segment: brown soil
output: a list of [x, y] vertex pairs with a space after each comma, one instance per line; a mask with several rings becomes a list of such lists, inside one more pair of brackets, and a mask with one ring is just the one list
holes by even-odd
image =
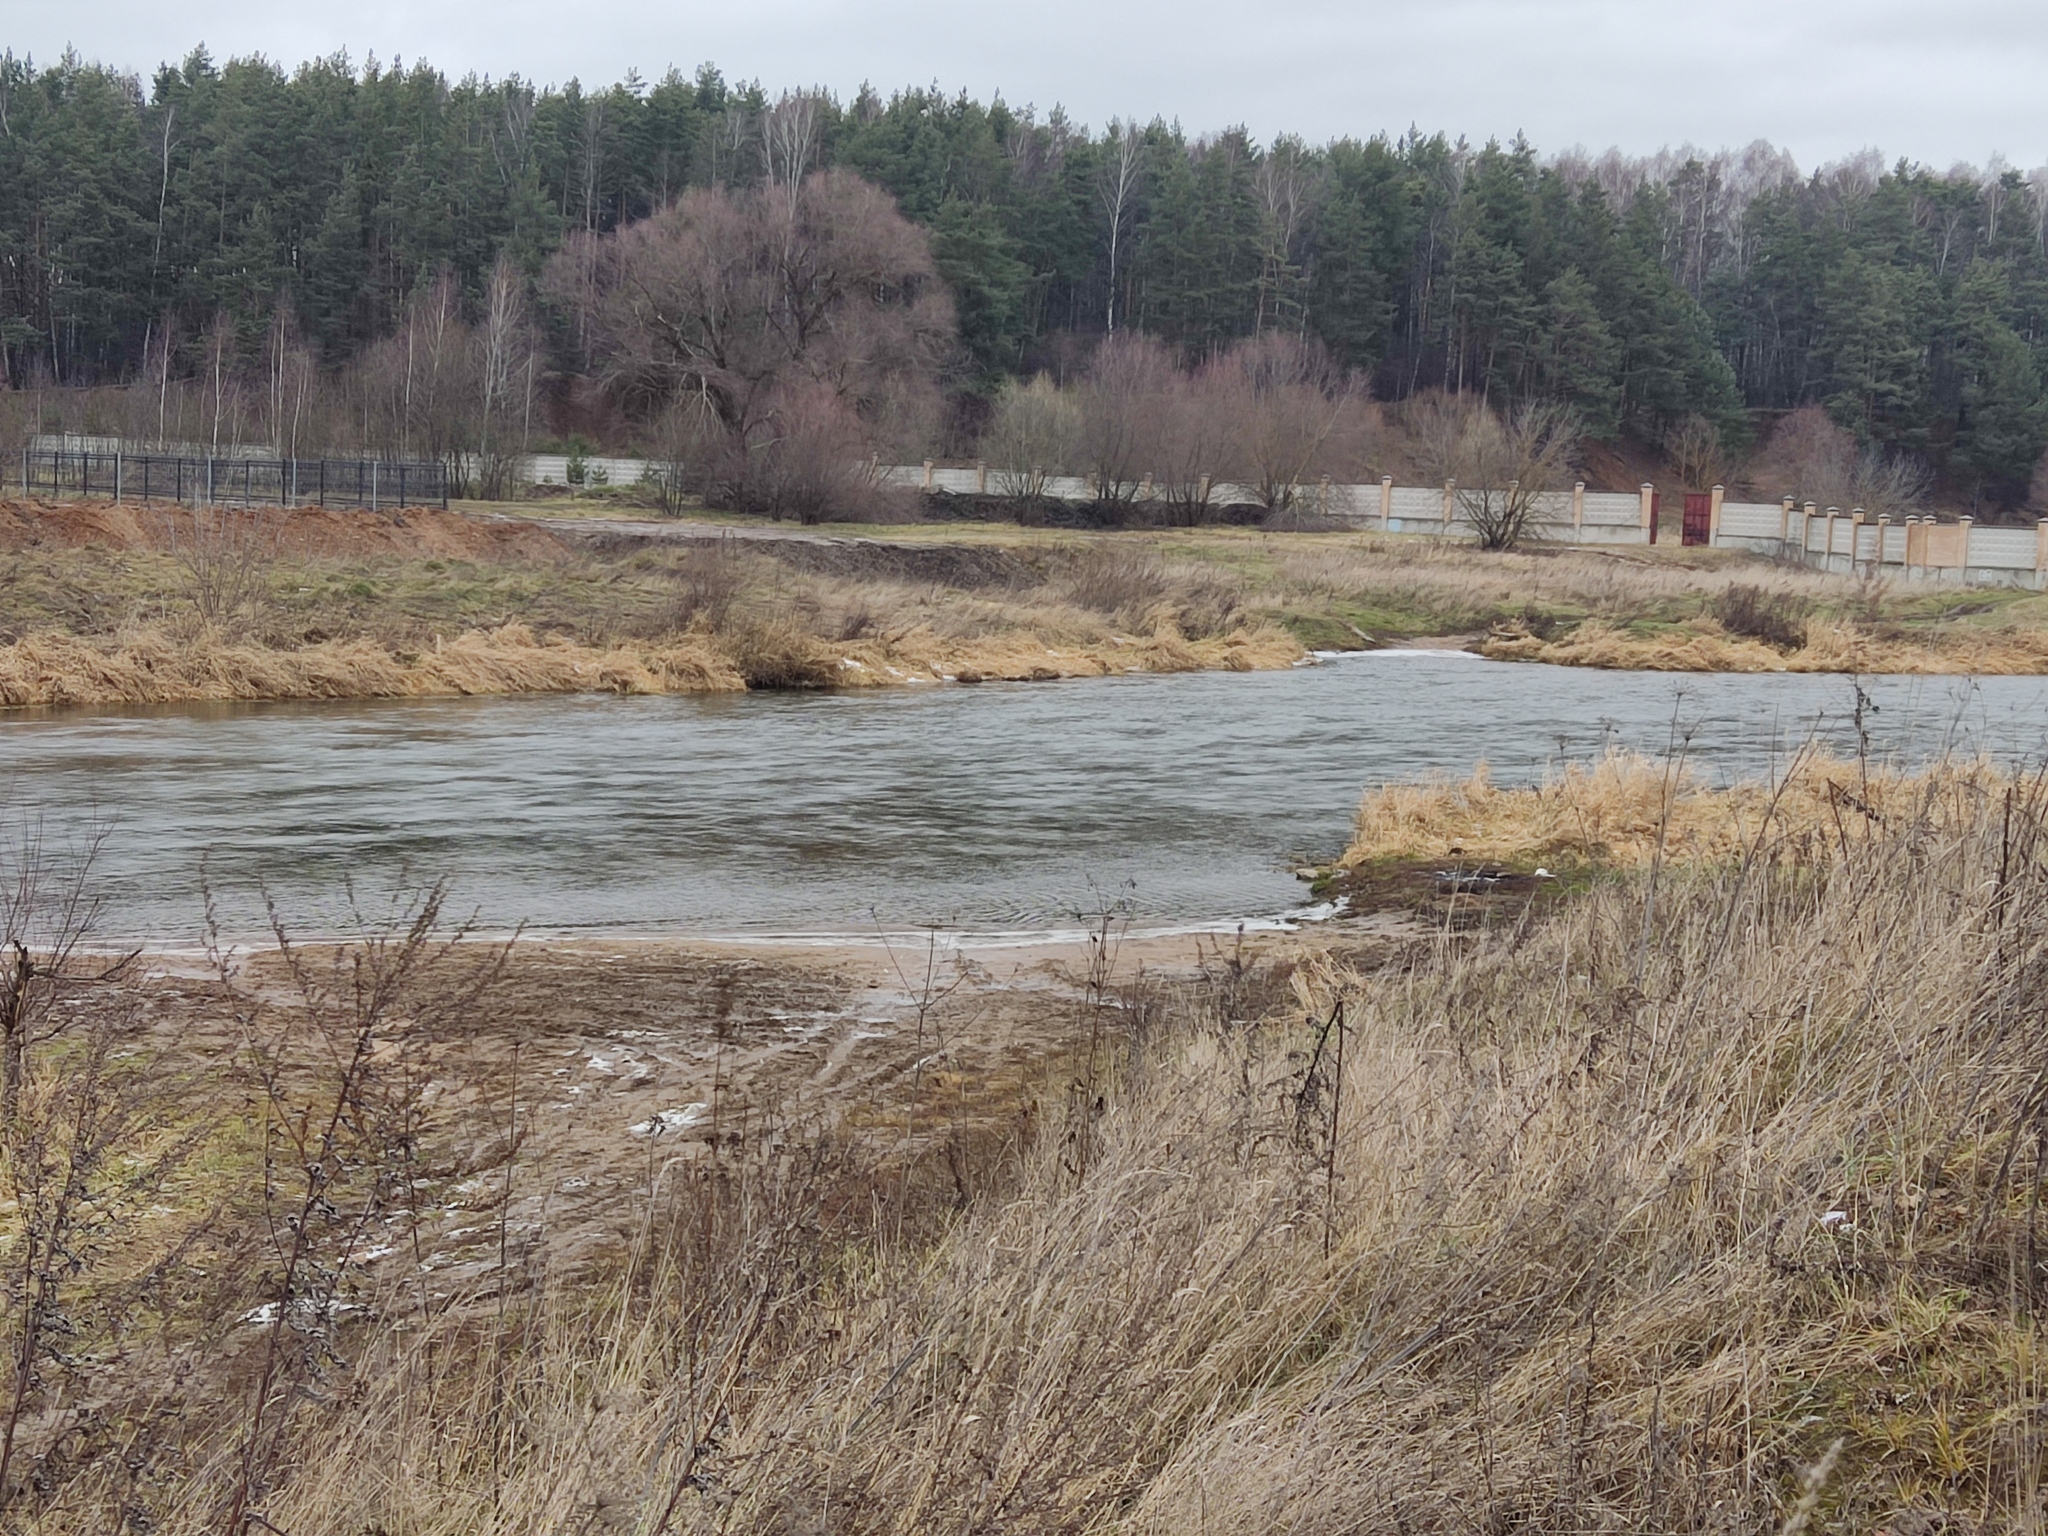
[[[1534, 873], [1533, 868], [1515, 869], [1490, 860], [1467, 857], [1460, 850], [1441, 858], [1384, 860], [1341, 866], [1316, 884], [1316, 895], [1326, 900], [1342, 900], [1346, 914], [1367, 914], [1366, 923], [1379, 932], [1400, 933], [1400, 918], [1426, 923], [1431, 930], [1467, 931], [1503, 920], [1516, 921], [1534, 906], [1546, 908], [1569, 888], [1565, 881]], [[1337, 932], [1355, 925], [1346, 923]]]
[[[552, 560], [566, 556], [566, 546], [543, 525], [525, 519], [476, 517], [435, 508], [342, 511], [312, 508], [286, 509], [256, 509], [266, 542], [275, 541], [270, 552], [280, 558], [338, 558], [389, 555], [412, 558], [503, 559], [512, 558]], [[223, 515], [219, 508], [196, 513], [183, 508], [94, 501], [52, 502], [0, 501], [0, 549], [21, 549], [47, 545], [168, 552], [179, 536], [189, 537], [195, 514], [209, 523]]]
[[[947, 1148], [1027, 1135], [1044, 1105], [1065, 1095], [1092, 1030], [1119, 1038], [1149, 990], [1281, 960], [1332, 939], [1377, 953], [1412, 936], [1362, 925], [1318, 935], [1130, 940], [1116, 945], [1103, 992], [1089, 994], [1089, 948], [1078, 943], [929, 953], [922, 944], [787, 947], [664, 941], [516, 942], [472, 1038], [434, 1063], [437, 1134], [426, 1154], [432, 1172], [417, 1229], [380, 1235], [386, 1265], [418, 1266], [431, 1296], [460, 1305], [496, 1296], [504, 1242], [510, 1267], [544, 1235], [552, 1272], [602, 1271], [627, 1248], [665, 1169], [791, 1136], [827, 1133], [865, 1142], [914, 1178], [957, 1178]], [[228, 1060], [237, 1040], [215, 977], [193, 962], [164, 959], [138, 984], [144, 1013], [198, 1062]], [[295, 996], [275, 951], [245, 958], [234, 987], [289, 1010]]]

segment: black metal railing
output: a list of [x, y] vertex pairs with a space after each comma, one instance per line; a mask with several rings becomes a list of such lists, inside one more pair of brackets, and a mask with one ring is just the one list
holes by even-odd
[[24, 450], [15, 487], [23, 497], [90, 497], [193, 505], [314, 506], [360, 509], [449, 504], [447, 468], [439, 462], [356, 459], [270, 459], [66, 450]]

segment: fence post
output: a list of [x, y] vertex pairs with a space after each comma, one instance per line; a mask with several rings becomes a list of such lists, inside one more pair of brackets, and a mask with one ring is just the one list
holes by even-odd
[[1329, 510], [1331, 482], [1330, 477], [1326, 474], [1320, 477], [1319, 490], [1319, 514], [1327, 517]]
[[370, 461], [370, 486], [369, 509], [373, 512], [378, 511], [378, 483], [379, 461]]
[[1380, 483], [1380, 500], [1382, 532], [1387, 532], [1391, 522], [1393, 479], [1392, 475], [1382, 475]]
[[922, 490], [929, 492], [933, 487], [934, 461], [928, 459], [923, 462], [923, 471]]
[[1960, 567], [1957, 572], [1958, 583], [1967, 585], [1969, 571], [1971, 567], [1970, 548], [1974, 519], [1968, 516], [1964, 516], [1957, 519], [1961, 529], [1960, 540]]
[[1639, 506], [1640, 524], [1645, 534], [1645, 542], [1652, 544], [1656, 542], [1655, 514], [1656, 510], [1656, 494], [1654, 485], [1646, 483], [1639, 487]]
[[399, 484], [398, 497], [398, 504], [402, 509], [406, 504], [406, 479], [407, 473], [405, 464], [401, 462], [398, 467]]
[[30, 450], [25, 446], [22, 452], [22, 474], [21, 479], [23, 501], [27, 500], [29, 496]]
[[1443, 531], [1448, 534], [1452, 528], [1454, 513], [1456, 483], [1454, 479], [1447, 479], [1444, 486], [1442, 516]]
[[1807, 563], [1807, 557], [1810, 553], [1811, 532], [1818, 510], [1817, 502], [1809, 501], [1804, 503], [1801, 527], [1802, 533], [1799, 549], [1802, 559], [1802, 564]]
[[1709, 547], [1718, 547], [1721, 522], [1721, 516], [1725, 492], [1722, 485], [1717, 484], [1711, 487], [1710, 497]]
[[1581, 480], [1575, 482], [1572, 498], [1572, 513], [1575, 542], [1583, 543], [1585, 492], [1585, 483]]
[[115, 453], [115, 466], [114, 499], [117, 505], [121, 503], [123, 498], [123, 457], [121, 448], [117, 446]]
[[2037, 589], [2048, 584], [2048, 519], [2037, 520], [2036, 529], [2035, 584]]
[[985, 495], [987, 491], [987, 465], [985, 460], [976, 460], [976, 488], [977, 494]]
[[1788, 496], [1781, 499], [1781, 526], [1779, 540], [1779, 556], [1783, 556], [1789, 543], [1790, 527], [1795, 505], [1793, 497]]

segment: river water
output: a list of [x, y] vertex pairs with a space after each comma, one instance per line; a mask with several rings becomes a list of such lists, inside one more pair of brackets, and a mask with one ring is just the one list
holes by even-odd
[[[1493, 663], [1455, 653], [1373, 652], [1279, 673], [1139, 676], [1048, 684], [685, 698], [548, 697], [15, 714], [0, 724], [0, 797], [55, 842], [105, 830], [99, 861], [106, 935], [178, 945], [199, 937], [207, 885], [230, 935], [260, 932], [265, 890], [302, 933], [346, 927], [350, 895], [373, 913], [400, 886], [445, 878], [455, 907], [497, 930], [523, 922], [542, 932], [734, 935], [863, 934], [936, 923], [979, 934], [1066, 932], [1106, 902], [1125, 905], [1140, 928], [1271, 919], [1305, 900], [1290, 867], [1338, 853], [1364, 787], [1441, 770], [1462, 776], [1483, 757], [1501, 782], [1538, 779], [1563, 756], [1590, 758], [1611, 744], [1663, 752], [1678, 726], [1692, 761], [1720, 778], [1758, 773], [1814, 732], [1853, 752], [1852, 683], [1838, 676], [1669, 676]], [[2038, 759], [2048, 747], [2048, 678], [1882, 678], [1865, 682], [1878, 710], [1866, 721], [1876, 754], [1916, 762], [1949, 746]]]

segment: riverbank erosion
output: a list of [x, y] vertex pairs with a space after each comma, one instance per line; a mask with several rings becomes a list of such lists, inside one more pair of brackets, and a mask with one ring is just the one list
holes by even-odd
[[562, 536], [538, 522], [412, 508], [374, 513], [129, 508], [85, 503], [0, 511], [0, 703], [17, 706], [565, 692], [666, 693], [1024, 681], [1143, 672], [1284, 668], [1306, 654], [1295, 637], [1221, 588], [1134, 547], [1006, 552], [843, 538], [760, 538], [698, 528], [690, 537]]
[[2048, 597], [2027, 592], [1874, 585], [1719, 552], [1534, 548], [1500, 555], [1435, 539], [1218, 527], [1095, 533], [974, 523], [799, 530], [756, 522], [532, 517], [422, 509], [348, 512], [78, 504], [0, 504], [0, 702], [9, 705], [354, 698], [563, 691], [660, 692], [882, 686], [1289, 666], [1315, 650], [1358, 650], [1435, 638], [1497, 659], [1653, 670], [1998, 673], [2048, 672]]
[[407, 650], [369, 638], [321, 641], [289, 648], [252, 642], [211, 626], [183, 629], [147, 627], [102, 638], [40, 632], [0, 648], [0, 703], [7, 706], [148, 704], [204, 701], [327, 700], [586, 692], [651, 694], [1016, 681], [1212, 669], [1244, 671], [1290, 665], [1302, 652], [1284, 633], [1260, 626], [1191, 641], [1167, 623], [1142, 638], [1118, 636], [1090, 644], [1025, 631], [977, 641], [950, 641], [922, 629], [873, 641], [825, 642], [790, 626], [763, 625], [716, 633], [684, 632], [666, 641], [593, 644], [512, 623]]
[[2036, 1237], [2048, 915], [2048, 791], [1974, 763], [1891, 777], [1822, 763], [1721, 798], [1665, 765], [1602, 764], [1537, 797], [1464, 785], [1462, 799], [1366, 802], [1359, 853], [1553, 849], [1575, 816], [1599, 868], [1555, 900], [1500, 907], [1474, 927], [1347, 919], [1306, 937], [1131, 953], [1107, 923], [1048, 969], [949, 950], [938, 935], [850, 956], [449, 942], [429, 909], [343, 946], [288, 947], [145, 977], [72, 970], [37, 997], [66, 1030], [33, 1037], [0, 1231], [0, 1262], [31, 1269], [55, 1222], [95, 1225], [0, 1303], [41, 1362], [18, 1382], [8, 1516], [28, 1530], [218, 1530], [233, 1509], [306, 1536], [379, 1529], [1264, 1532], [1695, 1530], [2034, 1530], [2048, 1400]]

